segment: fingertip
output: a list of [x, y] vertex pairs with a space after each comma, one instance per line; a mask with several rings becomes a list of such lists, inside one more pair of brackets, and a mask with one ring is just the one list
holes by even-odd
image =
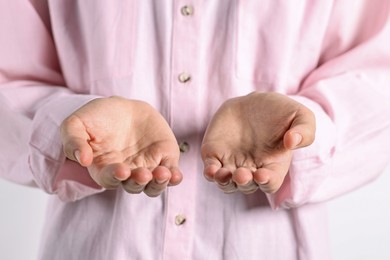
[[64, 143], [63, 148], [65, 155], [68, 159], [78, 162], [81, 165], [85, 167], [90, 166], [93, 160], [93, 153], [92, 149], [86, 141], [82, 139], [78, 138], [74, 138], [74, 139]]
[[98, 173], [93, 176], [93, 179], [101, 186], [107, 189], [114, 189], [118, 187], [120, 185], [121, 181], [116, 178], [115, 175], [118, 170], [118, 164], [111, 164], [102, 168]]
[[277, 192], [282, 185], [284, 180], [284, 176], [279, 176], [274, 172], [271, 170], [264, 168], [259, 168], [254, 174], [254, 180], [258, 185], [261, 190], [265, 193], [270, 194]]
[[285, 148], [290, 150], [298, 148], [301, 146], [303, 140], [303, 136], [299, 133], [290, 131], [291, 132], [287, 132], [284, 138], [284, 144]]
[[229, 169], [225, 168], [221, 168], [215, 173], [214, 178], [214, 180], [219, 184], [223, 186], [226, 185], [232, 181], [232, 177], [233, 175], [232, 173]]
[[293, 143], [293, 147], [297, 147], [302, 143], [303, 139], [302, 135], [298, 133], [293, 133], [292, 136]]
[[151, 181], [153, 177], [152, 173], [148, 169], [143, 167], [138, 167], [140, 168], [136, 168], [131, 171], [131, 175], [125, 180], [121, 182], [123, 187], [125, 191], [131, 194], [138, 194], [142, 192], [145, 188]]
[[254, 174], [254, 179], [258, 186], [260, 190], [264, 192], [264, 193], [271, 194], [275, 192], [272, 181], [271, 181], [270, 177], [267, 173], [266, 171], [259, 171]]
[[115, 170], [114, 172], [114, 176], [113, 176], [116, 180], [120, 181], [124, 181], [128, 179], [131, 175], [131, 170], [127, 164], [119, 164]]
[[179, 184], [181, 183], [183, 179], [183, 175], [179, 169], [178, 168], [174, 168], [172, 169], [171, 170], [171, 178], [169, 182], [170, 187], [171, 186], [174, 186]]
[[251, 181], [253, 180], [253, 173], [247, 168], [241, 167], [237, 169], [234, 172], [232, 176], [232, 180], [238, 185], [242, 186], [246, 185]]
[[153, 177], [158, 184], [162, 184], [170, 180], [172, 176], [171, 170], [164, 166], [158, 166], [152, 171]]
[[310, 145], [314, 142], [315, 138], [316, 128], [316, 120], [314, 114], [310, 110], [306, 109], [301, 112], [298, 117], [294, 120], [290, 129], [286, 134], [286, 136], [289, 136], [290, 142], [290, 148], [288, 149], [293, 149], [305, 147]]
[[91, 165], [93, 160], [93, 155], [91, 149], [88, 147], [84, 148], [83, 147], [81, 151], [77, 149], [76, 151], [75, 149], [74, 156], [75, 160], [81, 165], [85, 167], [87, 167]]
[[206, 179], [209, 181], [213, 182], [215, 178], [215, 175], [220, 168], [216, 165], [207, 165], [209, 166], [205, 166], [203, 173]]
[[136, 184], [141, 186], [146, 185], [153, 179], [153, 175], [151, 171], [146, 168], [142, 167], [132, 170], [130, 178], [131, 179], [136, 183]]
[[253, 174], [253, 178], [255, 182], [259, 185], [264, 185], [268, 184], [270, 179], [269, 175], [266, 171], [261, 168], [254, 172]]

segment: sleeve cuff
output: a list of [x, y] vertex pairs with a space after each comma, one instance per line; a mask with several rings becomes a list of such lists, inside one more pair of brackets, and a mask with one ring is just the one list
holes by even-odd
[[64, 94], [60, 94], [53, 97], [41, 104], [34, 117], [32, 131], [30, 138], [30, 165], [33, 176], [38, 186], [48, 193], [58, 195], [61, 200], [66, 201], [74, 201], [93, 194], [103, 191], [103, 189], [95, 183], [89, 175], [87, 169], [72, 161], [67, 160], [63, 152], [60, 134], [60, 125], [64, 119], [76, 110], [88, 102], [99, 97], [90, 95]]
[[276, 209], [280, 207], [287, 208], [297, 207], [308, 202], [319, 186], [326, 177], [328, 171], [322, 166], [330, 160], [335, 152], [336, 138], [336, 131], [335, 126], [330, 118], [319, 104], [303, 96], [288, 96], [302, 104], [311, 110], [315, 114], [316, 120], [316, 135], [315, 140], [312, 145], [294, 151], [292, 162], [288, 173], [281, 188], [275, 194], [266, 194], [272, 208]]

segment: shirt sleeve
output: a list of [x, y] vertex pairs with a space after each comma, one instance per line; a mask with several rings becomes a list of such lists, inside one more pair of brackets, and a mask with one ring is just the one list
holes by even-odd
[[299, 206], [306, 203], [315, 203], [325, 201], [353, 190], [375, 179], [384, 169], [390, 160], [390, 50], [388, 46], [390, 41], [390, 5], [389, 1], [375, 0], [366, 5], [352, 4], [347, 1], [338, 1], [334, 8], [323, 44], [323, 52], [317, 69], [311, 72], [302, 84], [299, 93], [291, 97], [310, 108], [316, 114], [317, 129], [315, 142], [311, 146], [295, 151], [290, 169], [286, 179], [280, 190], [274, 194], [267, 195], [273, 208], [283, 207], [287, 208]]
[[10, 1], [0, 0], [0, 15], [1, 19], [0, 28], [0, 133], [2, 137], [0, 143], [0, 177], [25, 185], [39, 187], [50, 194], [57, 194], [63, 201], [73, 201], [98, 192], [103, 191], [90, 177], [86, 169], [74, 162], [66, 159], [63, 152], [60, 138], [59, 127], [63, 119], [87, 102], [97, 97], [96, 96], [76, 94], [66, 86], [66, 82], [62, 75], [53, 40], [49, 30], [48, 17], [41, 16], [42, 6], [36, 7], [28, 1]]

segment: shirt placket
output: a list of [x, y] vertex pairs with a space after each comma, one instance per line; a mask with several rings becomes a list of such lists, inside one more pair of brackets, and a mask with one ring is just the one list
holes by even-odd
[[200, 156], [198, 146], [199, 142], [198, 138], [187, 134], [190, 133], [197, 133], [199, 128], [198, 117], [196, 111], [197, 103], [197, 93], [198, 74], [197, 61], [196, 57], [198, 52], [197, 39], [198, 32], [197, 23], [197, 8], [195, 3], [191, 1], [181, 1], [174, 1], [173, 10], [171, 64], [171, 109], [170, 124], [178, 140], [181, 155], [180, 164], [180, 168], [184, 176], [182, 183], [177, 186], [168, 189], [166, 199], [166, 220], [163, 255], [163, 259], [190, 259], [192, 248], [193, 235], [195, 222], [195, 210], [196, 176], [199, 172], [196, 159]]

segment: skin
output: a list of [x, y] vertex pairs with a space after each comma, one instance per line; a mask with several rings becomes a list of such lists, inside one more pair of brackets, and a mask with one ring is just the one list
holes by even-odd
[[310, 110], [299, 103], [288, 97], [277, 93], [262, 93], [254, 92], [248, 95], [231, 99], [225, 102], [215, 114], [206, 131], [202, 146], [202, 157], [205, 166], [204, 174], [207, 179], [216, 183], [225, 193], [231, 193], [238, 190], [246, 194], [255, 192], [258, 188], [267, 193], [274, 193], [280, 188], [291, 164], [293, 150], [310, 145], [314, 141], [315, 127], [315, 116]]
[[76, 111], [63, 121], [61, 128], [61, 136], [66, 156], [70, 159], [78, 162], [83, 166], [87, 167], [91, 177], [98, 184], [107, 189], [115, 189], [121, 186], [129, 193], [137, 193], [144, 192], [149, 196], [154, 197], [160, 195], [168, 185], [177, 185], [182, 179], [182, 174], [178, 167], [178, 163], [180, 151], [176, 140], [170, 128], [162, 116], [153, 108], [145, 102], [130, 100], [119, 97], [110, 97], [93, 100]]
[[[112, 97], [92, 100], [65, 119], [61, 126], [61, 136], [66, 156], [71, 159], [88, 168], [91, 178], [102, 187], [109, 189], [115, 189], [121, 186], [129, 193], [144, 193], [152, 197], [160, 195], [168, 185], [177, 185], [183, 179], [178, 164], [180, 154], [176, 139], [169, 126], [161, 115], [147, 103], [118, 97]], [[202, 158], [204, 162], [204, 174], [208, 181], [215, 182], [220, 189], [227, 193], [238, 191], [248, 194], [260, 189], [267, 193], [276, 192], [281, 186], [290, 166], [293, 150], [310, 144], [314, 141], [315, 121], [313, 113], [301, 104], [283, 95], [275, 93], [259, 93], [255, 92], [245, 96], [232, 99], [225, 102], [215, 114], [206, 131], [202, 145]]]

